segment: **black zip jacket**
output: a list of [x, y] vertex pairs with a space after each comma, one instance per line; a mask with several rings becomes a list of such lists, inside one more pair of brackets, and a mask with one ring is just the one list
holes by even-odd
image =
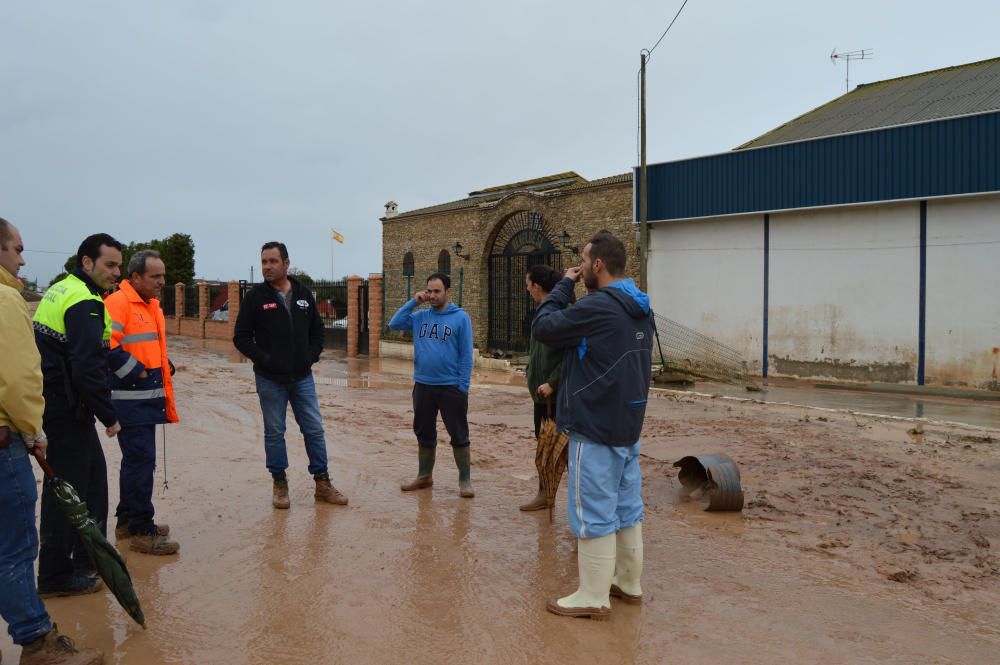
[[652, 315], [648, 307], [648, 297], [633, 286], [634, 296], [612, 285], [590, 294], [569, 307], [575, 286], [567, 277], [559, 282], [539, 307], [534, 319], [532, 333], [535, 339], [558, 349], [566, 349], [562, 364], [556, 418], [559, 428], [579, 434], [593, 442], [610, 446], [631, 446], [638, 441], [642, 429], [651, 377], [652, 347], [654, 332]]
[[292, 288], [292, 299], [290, 311], [286, 307], [280, 294], [266, 282], [257, 285], [250, 290], [241, 303], [236, 322], [233, 343], [240, 352], [252, 361], [255, 373], [274, 382], [289, 384], [308, 376], [314, 363], [318, 361], [322, 350], [324, 334], [323, 324], [311, 292], [296, 279], [289, 277]]
[[[35, 330], [35, 340], [40, 353], [43, 376], [43, 392], [48, 413], [70, 413], [78, 420], [92, 423], [95, 416], [108, 428], [117, 422], [116, 412], [110, 398], [110, 390], [107, 384], [107, 347], [104, 342], [104, 320], [105, 310], [103, 302], [87, 299], [70, 306], [65, 312], [65, 340]], [[73, 274], [87, 285], [91, 293], [100, 296], [103, 291], [84, 273], [77, 268]]]

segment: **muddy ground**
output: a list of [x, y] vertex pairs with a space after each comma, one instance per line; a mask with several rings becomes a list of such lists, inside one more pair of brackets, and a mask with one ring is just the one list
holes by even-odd
[[[476, 373], [470, 401], [476, 499], [460, 500], [448, 447], [441, 447], [433, 490], [403, 495], [397, 486], [416, 471], [406, 362], [325, 359], [316, 370], [335, 484], [351, 498], [348, 508], [314, 504], [301, 437], [292, 425], [289, 437], [291, 511], [272, 511], [261, 440], [262, 426], [250, 367], [225, 350], [182, 339], [172, 342], [181, 424], [167, 428], [167, 479], [156, 470], [157, 519], [169, 523], [182, 548], [178, 557], [144, 557], [124, 550], [147, 615], [148, 631], [133, 626], [108, 593], [46, 603], [61, 629], [83, 644], [103, 647], [109, 663], [265, 664], [362, 663], [793, 663], [997, 663], [1000, 650], [1000, 447], [996, 430], [850, 415], [839, 412], [664, 392], [651, 401], [643, 437], [645, 520], [644, 606], [615, 605], [610, 623], [568, 619], [545, 613], [544, 599], [572, 591], [576, 580], [575, 544], [566, 525], [564, 488], [552, 525], [546, 513], [521, 514], [516, 507], [535, 490], [530, 412], [523, 380], [514, 375]], [[705, 513], [699, 500], [682, 498], [672, 462], [687, 453], [728, 453], [741, 467], [748, 505], [742, 514]], [[2, 636], [3, 663], [16, 662], [17, 650]], [[110, 441], [106, 453], [114, 477], [121, 455]]]

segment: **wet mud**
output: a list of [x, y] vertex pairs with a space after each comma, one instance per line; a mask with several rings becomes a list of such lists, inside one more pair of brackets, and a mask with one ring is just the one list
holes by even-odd
[[[163, 455], [158, 460], [154, 503], [182, 548], [178, 557], [147, 557], [123, 549], [146, 613], [148, 631], [134, 626], [108, 593], [46, 602], [61, 629], [82, 644], [104, 648], [108, 663], [286, 664], [343, 663], [750, 663], [996, 663], [1000, 645], [996, 616], [1000, 592], [1000, 452], [997, 430], [856, 416], [798, 407], [663, 393], [651, 400], [643, 439], [645, 565], [643, 606], [615, 604], [610, 622], [556, 618], [544, 610], [545, 599], [573, 591], [576, 579], [575, 542], [567, 528], [563, 488], [552, 525], [546, 513], [519, 513], [517, 506], [535, 493], [531, 412], [522, 379], [509, 373], [477, 373], [469, 400], [476, 499], [459, 499], [452, 455], [441, 445], [433, 489], [404, 495], [397, 486], [416, 472], [407, 362], [323, 359], [316, 372], [335, 484], [351, 498], [347, 507], [314, 504], [301, 437], [289, 413], [290, 511], [273, 511], [262, 449], [262, 425], [250, 367], [219, 347], [172, 339], [181, 424], [166, 428], [168, 490], [163, 487]], [[746, 498], [744, 513], [705, 513], [703, 497], [684, 497], [672, 463], [688, 453], [726, 453], [740, 466]], [[17, 661], [18, 651], [4, 634], [0, 639], [5, 663]], [[121, 458], [113, 440], [105, 448], [113, 475]], [[114, 477], [110, 501], [118, 501]]]

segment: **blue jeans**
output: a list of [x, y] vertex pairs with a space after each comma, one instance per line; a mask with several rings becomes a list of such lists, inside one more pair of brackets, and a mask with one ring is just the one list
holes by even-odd
[[589, 441], [570, 431], [568, 462], [568, 516], [571, 530], [577, 538], [595, 538], [612, 534], [641, 522], [644, 516], [644, 506], [641, 494], [642, 479], [639, 466], [640, 442], [627, 447], [611, 447]]
[[290, 384], [277, 383], [255, 374], [256, 386], [263, 416], [265, 453], [267, 470], [280, 477], [288, 467], [288, 462], [285, 439], [287, 407], [290, 403], [296, 421], [303, 436], [309, 463], [308, 469], [311, 475], [326, 474], [328, 464], [323, 425], [312, 373], [306, 377]]
[[52, 623], [36, 590], [34, 567], [34, 561], [38, 554], [38, 536], [35, 525], [36, 484], [27, 450], [20, 435], [12, 431], [9, 448], [0, 449], [0, 615], [8, 625], [8, 632], [16, 645], [23, 645], [33, 642], [52, 630]]

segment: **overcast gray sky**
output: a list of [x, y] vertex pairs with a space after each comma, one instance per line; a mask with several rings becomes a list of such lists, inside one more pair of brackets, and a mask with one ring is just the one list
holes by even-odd
[[[0, 12], [0, 215], [19, 225], [29, 250], [23, 275], [48, 282], [86, 234], [105, 230], [125, 242], [189, 233], [196, 243], [197, 275], [212, 279], [248, 278], [264, 240], [285, 240], [294, 264], [318, 278], [331, 276], [331, 227], [348, 240], [334, 248], [334, 275], [380, 271], [382, 204], [394, 198], [402, 211], [457, 199], [476, 189], [573, 169], [590, 180], [628, 171], [636, 162], [636, 78], [640, 48], [652, 46], [683, 1], [393, 2], [345, 3], [297, 0], [174, 0], [170, 2], [4, 1]], [[727, 150], [844, 92], [844, 67], [830, 64], [830, 50], [874, 49], [875, 58], [851, 66], [852, 85], [1000, 56], [1000, 4], [994, 0], [938, 2], [915, 0], [771, 1], [692, 0], [653, 57], [648, 70], [648, 160], [657, 162]]]

